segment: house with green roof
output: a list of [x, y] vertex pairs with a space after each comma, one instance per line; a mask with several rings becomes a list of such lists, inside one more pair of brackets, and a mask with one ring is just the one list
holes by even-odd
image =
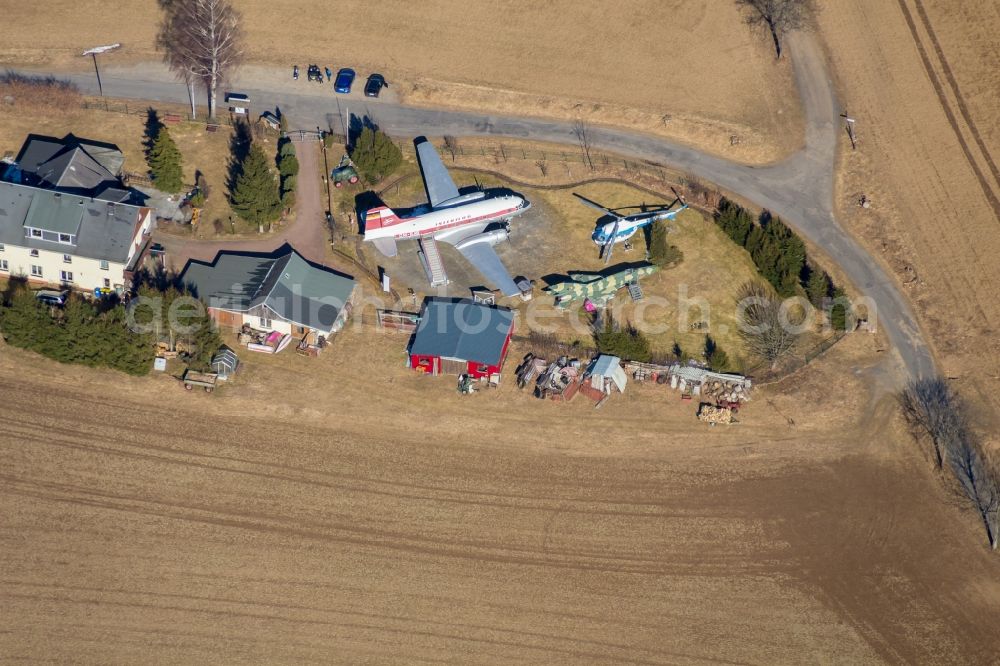
[[293, 249], [287, 248], [274, 255], [257, 255], [221, 252], [212, 263], [190, 261], [181, 276], [181, 281], [205, 302], [213, 319], [219, 326], [239, 329], [247, 325], [254, 329], [268, 332], [275, 331], [312, 342], [315, 336], [327, 336], [341, 329], [350, 315], [356, 283], [352, 277], [309, 263]]

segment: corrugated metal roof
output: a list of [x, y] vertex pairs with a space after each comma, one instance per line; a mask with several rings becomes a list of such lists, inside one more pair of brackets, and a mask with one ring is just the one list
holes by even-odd
[[612, 380], [620, 392], [624, 391], [627, 381], [627, 376], [621, 365], [621, 361], [619, 357], [608, 355], [601, 355], [591, 363], [584, 376], [591, 377], [591, 385], [595, 388], [603, 390], [603, 379], [608, 378]]
[[435, 300], [426, 303], [410, 349], [410, 354], [450, 358], [495, 365], [500, 361], [505, 341], [513, 326], [514, 312], [506, 308], [486, 306], [466, 300]]

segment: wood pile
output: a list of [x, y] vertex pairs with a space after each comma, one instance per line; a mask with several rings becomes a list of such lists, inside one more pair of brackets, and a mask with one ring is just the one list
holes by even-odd
[[739, 403], [748, 401], [749, 397], [743, 385], [733, 382], [726, 382], [718, 380], [707, 380], [701, 386], [701, 395], [707, 398], [713, 398], [716, 402]]
[[699, 420], [713, 425], [718, 424], [730, 424], [734, 422], [733, 411], [731, 408], [717, 406], [706, 403], [702, 403], [699, 408], [697, 416]]

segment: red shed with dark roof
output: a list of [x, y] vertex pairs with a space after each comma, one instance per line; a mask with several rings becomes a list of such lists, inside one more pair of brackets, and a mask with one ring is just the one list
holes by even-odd
[[513, 330], [514, 314], [511, 309], [485, 305], [466, 300], [444, 300], [432, 299], [425, 302], [420, 321], [409, 348], [410, 366], [418, 371], [434, 374], [468, 374], [475, 378], [489, 377], [500, 372], [507, 354]]

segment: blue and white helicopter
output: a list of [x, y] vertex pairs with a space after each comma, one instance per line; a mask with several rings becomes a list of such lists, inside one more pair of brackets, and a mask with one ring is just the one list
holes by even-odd
[[[650, 225], [660, 220], [671, 220], [680, 212], [689, 207], [677, 191], [671, 188], [676, 198], [673, 202], [665, 206], [661, 205], [652, 207], [648, 206], [644, 203], [639, 206], [632, 206], [614, 209], [603, 206], [574, 192], [573, 194], [585, 204], [601, 211], [614, 220], [597, 226], [592, 236], [592, 240], [601, 248], [601, 252], [606, 264], [610, 262], [611, 255], [615, 244], [628, 240], [640, 229]], [[623, 216], [615, 211], [629, 208], [639, 208], [641, 212]], [[679, 208], [673, 208], [679, 203], [681, 204]]]

